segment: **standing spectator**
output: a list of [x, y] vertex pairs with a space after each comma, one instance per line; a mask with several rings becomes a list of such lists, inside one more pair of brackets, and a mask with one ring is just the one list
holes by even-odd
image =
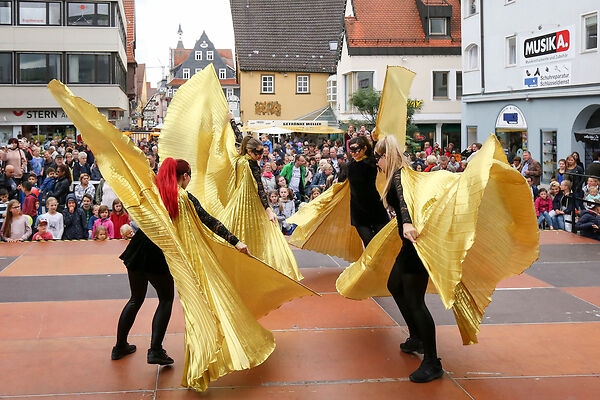
[[81, 205], [84, 195], [89, 195], [93, 199], [95, 195], [95, 189], [93, 185], [89, 183], [91, 177], [86, 173], [82, 173], [79, 178], [80, 183], [75, 186], [74, 191], [75, 197], [79, 205]]
[[582, 236], [590, 238], [597, 240], [600, 240], [600, 203], [595, 203], [592, 208], [587, 210], [583, 212], [577, 224], [576, 225], [576, 229], [581, 232]]
[[266, 134], [263, 134], [261, 137], [261, 141], [264, 147], [267, 148], [268, 148], [268, 152], [271, 153], [273, 152], [273, 147], [272, 143]]
[[542, 187], [539, 191], [539, 197], [535, 200], [535, 204], [536, 214], [538, 218], [538, 225], [541, 229], [543, 220], [545, 220], [552, 231], [554, 229], [553, 224], [549, 212], [553, 210], [553, 206], [552, 201], [549, 197], [546, 189]]
[[9, 199], [18, 199], [18, 186], [14, 179], [14, 174], [15, 168], [11, 165], [7, 165], [5, 168], [4, 173], [0, 175], [0, 187], [6, 190], [8, 194]]
[[461, 160], [467, 160], [472, 153], [473, 153], [472, 148], [473, 145], [469, 145], [462, 153], [461, 151]]
[[551, 179], [552, 181], [556, 181], [560, 184], [564, 178], [564, 177], [566, 170], [566, 160], [561, 158], [558, 162], [558, 170], [554, 171], [553, 175]]
[[590, 163], [587, 167], [588, 175], [595, 177], [600, 178], [600, 151], [596, 151], [592, 153], [592, 163]]
[[50, 194], [50, 196], [55, 198], [58, 202], [58, 211], [62, 212], [66, 204], [66, 199], [68, 194], [69, 194], [71, 182], [71, 177], [70, 172], [68, 168], [65, 164], [62, 164], [57, 167], [57, 179], [54, 185], [54, 189]]
[[532, 158], [529, 151], [524, 151], [522, 156], [523, 162], [520, 171], [522, 175], [526, 178], [531, 176], [533, 185], [537, 187], [540, 183], [540, 178], [542, 171], [541, 164], [537, 161]]
[[532, 197], [534, 201], [539, 197], [539, 191], [538, 187], [533, 184], [532, 176], [531, 178], [529, 175], [526, 179], [526, 180], [528, 184], [531, 189], [532, 193]]
[[33, 156], [30, 162], [31, 163], [32, 171], [36, 174], [37, 178], [37, 186], [40, 188], [43, 182], [44, 166], [44, 159], [40, 157], [40, 148], [36, 146], [33, 150]]
[[581, 167], [582, 171], [586, 172], [582, 161], [581, 160], [578, 152], [574, 152], [571, 154], [575, 160], [576, 164]]
[[471, 153], [468, 157], [466, 162], [470, 162], [472, 159], [480, 149], [481, 149], [482, 145], [481, 143], [473, 143], [471, 147]]
[[58, 203], [56, 199], [50, 196], [46, 201], [47, 213], [41, 215], [38, 219], [45, 219], [48, 223], [48, 231], [52, 234], [53, 238], [57, 239], [61, 239], [63, 234], [64, 228], [64, 224], [63, 215], [57, 212]]
[[455, 155], [451, 155], [450, 157], [449, 166], [451, 168], [455, 171], [452, 172], [458, 172], [458, 171], [460, 167], [460, 163], [456, 161], [456, 159]]
[[85, 194], [82, 199], [81, 204], [81, 209], [84, 213], [86, 218], [86, 227], [93, 214], [93, 206], [92, 208], [93, 197], [88, 194]]
[[67, 165], [71, 171], [73, 170], [75, 162], [73, 157], [73, 153], [71, 151], [67, 151], [64, 157], [65, 165]]
[[294, 202], [294, 194], [292, 188], [279, 188], [279, 202], [278, 206], [274, 210], [281, 227], [282, 231], [285, 235], [291, 235], [295, 227], [295, 226], [284, 221], [295, 213], [296, 209]]
[[44, 180], [40, 190], [42, 202], [44, 202], [44, 201], [54, 189], [54, 185], [56, 181], [56, 175], [55, 171], [53, 167], [49, 167], [47, 172], [47, 176]]
[[265, 191], [270, 192], [274, 191], [275, 190], [276, 182], [275, 177], [273, 173], [271, 163], [266, 163], [263, 168], [263, 172], [261, 178]]
[[436, 171], [445, 170], [453, 173], [457, 172], [455, 168], [451, 166], [450, 166], [448, 157], [444, 155], [441, 155], [439, 159], [439, 164], [433, 167], [430, 171]]
[[288, 187], [292, 189], [297, 201], [302, 201], [304, 194], [305, 185], [306, 167], [305, 168], [306, 160], [303, 155], [295, 155], [295, 161], [286, 165], [281, 171], [280, 176], [283, 176], [286, 180]]
[[46, 178], [49, 169], [52, 168], [54, 171], [56, 168], [56, 166], [50, 152], [48, 150], [44, 151], [44, 156], [43, 161], [44, 159], [43, 168], [43, 177]]
[[153, 146], [152, 149], [152, 154], [154, 157], [156, 163], [158, 164], [160, 161], [159, 155], [158, 152], [158, 148], [157, 146]]
[[339, 166], [337, 158], [338, 158], [338, 152], [336, 148], [335, 147], [331, 147], [329, 150], [330, 160], [329, 164], [330, 163], [337, 173], [339, 173]]
[[520, 170], [522, 166], [521, 157], [517, 156], [513, 157], [512, 166], [518, 170]]
[[93, 230], [94, 224], [97, 219], [99, 219], [99, 205], [94, 205], [90, 208], [92, 209], [92, 214], [90, 218], [88, 220], [88, 237], [91, 239], [93, 236]]
[[156, 160], [156, 156], [152, 153], [148, 153], [146, 157], [148, 159], [149, 165], [152, 171], [156, 174], [158, 174], [158, 164]]
[[109, 239], [110, 238], [106, 227], [102, 225], [98, 225], [95, 230], [93, 236], [94, 240], [100, 241], [104, 241]]
[[41, 218], [38, 220], [37, 229], [38, 231], [34, 234], [32, 240], [35, 241], [48, 240], [52, 240], [54, 239], [52, 233], [51, 233], [47, 230], [48, 226], [48, 221], [47, 223], [46, 219]]
[[8, 242], [12, 242], [25, 241], [31, 236], [32, 230], [28, 219], [22, 215], [20, 206], [18, 200], [10, 200], [7, 206], [7, 214], [1, 230], [2, 239]]
[[62, 238], [64, 240], [70, 240], [87, 239], [88, 235], [85, 214], [77, 205], [76, 197], [72, 194], [68, 194], [66, 202], [66, 207], [63, 211], [64, 230]]
[[98, 210], [99, 218], [95, 221], [92, 229], [92, 233], [93, 237], [96, 237], [96, 229], [100, 226], [106, 229], [108, 238], [113, 239], [114, 237], [114, 227], [112, 222], [109, 217], [109, 208], [105, 205], [101, 205]]
[[571, 155], [566, 158], [566, 168], [564, 178], [571, 182], [571, 190], [575, 197], [583, 198], [583, 187], [584, 177], [582, 176], [584, 172], [582, 167], [578, 165], [573, 155]]
[[4, 188], [0, 188], [0, 226], [2, 226], [6, 216], [8, 205], [8, 191]]
[[112, 213], [110, 215], [110, 219], [113, 224], [113, 229], [114, 235], [110, 238], [118, 239], [122, 238], [120, 231], [121, 226], [129, 223], [129, 216], [125, 211], [122, 202], [118, 198], [113, 201], [112, 209]]
[[0, 150], [0, 156], [1, 160], [5, 163], [6, 167], [11, 166], [14, 168], [14, 173], [13, 178], [16, 183], [20, 184], [27, 167], [27, 159], [24, 151], [17, 146], [19, 146], [19, 142], [17, 138], [10, 138], [8, 141], [8, 149], [4, 151]]
[[426, 156], [432, 155], [431, 154], [433, 149], [431, 147], [430, 142], [425, 142], [424, 145], [423, 150], [426, 154]]
[[437, 157], [433, 155], [428, 155], [426, 161], [427, 166], [424, 170], [424, 172], [430, 172], [437, 164]]
[[78, 155], [78, 161], [73, 162], [73, 180], [79, 181], [82, 174], [87, 174], [89, 178], [91, 172], [90, 167], [87, 163], [87, 154], [84, 152], [80, 152]]
[[33, 186], [30, 181], [25, 181], [22, 185], [24, 196], [22, 214], [29, 215], [32, 219], [32, 221], [34, 224], [37, 216], [37, 209], [36, 204], [38, 201], [37, 197], [31, 192]]

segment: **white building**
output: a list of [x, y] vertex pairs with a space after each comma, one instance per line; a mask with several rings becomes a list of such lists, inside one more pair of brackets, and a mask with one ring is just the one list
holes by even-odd
[[492, 1], [470, 0], [463, 2], [462, 39], [463, 53], [463, 140], [469, 143], [485, 140], [491, 133], [496, 133], [505, 148], [509, 160], [526, 149], [532, 152], [533, 157], [542, 163], [543, 171], [542, 181], [548, 182], [556, 166], [557, 161], [576, 151], [589, 162], [594, 145], [590, 135], [586, 142], [578, 142], [574, 133], [600, 126], [600, 56], [598, 52], [598, 15], [600, 0], [583, 0], [573, 1], [547, 0], [542, 3], [522, 0], [504, 0]]
[[65, 83], [78, 95], [97, 106], [102, 113], [120, 129], [128, 126], [128, 99], [126, 93], [126, 22], [122, 0], [116, 1], [90, 1], [82, 2], [62, 1], [42, 2], [0, 1], [0, 142], [5, 143], [9, 137], [46, 135], [75, 136], [75, 128], [60, 108], [45, 85], [52, 79], [58, 79]]
[[460, 125], [461, 121], [461, 97], [462, 93], [460, 4], [458, 0], [437, 1], [423, 0], [377, 0], [347, 0], [345, 16], [345, 27], [336, 76], [331, 77], [328, 86], [328, 97], [336, 115], [340, 121], [359, 120], [363, 117], [350, 105], [350, 95], [361, 88], [372, 88], [381, 92], [383, 88], [387, 66], [403, 66], [417, 73], [410, 92], [410, 98], [422, 103], [422, 109], [414, 115], [413, 121], [420, 130], [415, 135], [421, 143], [428, 141], [433, 145], [435, 141], [445, 148], [451, 141], [457, 149], [466, 146], [461, 141]]

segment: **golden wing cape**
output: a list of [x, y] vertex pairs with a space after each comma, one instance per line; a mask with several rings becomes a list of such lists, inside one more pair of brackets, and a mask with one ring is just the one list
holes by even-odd
[[125, 135], [110, 124], [94, 106], [73, 95], [67, 87], [55, 80], [48, 85], [56, 99], [82, 134], [84, 140], [93, 151], [103, 176], [122, 201], [128, 212], [148, 237], [162, 249], [174, 279], [185, 314], [185, 366], [182, 385], [204, 391], [209, 382], [229, 372], [253, 367], [263, 362], [275, 348], [272, 333], [261, 326], [256, 319], [294, 298], [315, 293], [260, 261], [240, 254], [205, 227], [199, 219], [185, 191], [180, 190], [178, 196], [180, 215], [172, 222], [161, 200], [154, 176], [144, 155]]
[[161, 159], [168, 157], [187, 159], [191, 164], [193, 180], [187, 189], [198, 198], [207, 211], [223, 222], [241, 241], [247, 244], [255, 256], [288, 276], [298, 280], [302, 279], [295, 259], [289, 246], [277, 225], [270, 222], [257, 194], [257, 186], [254, 180], [246, 158], [237, 154], [234, 134], [227, 118], [228, 106], [212, 63], [202, 71], [197, 73], [178, 90], [170, 105], [159, 140], [159, 152]]

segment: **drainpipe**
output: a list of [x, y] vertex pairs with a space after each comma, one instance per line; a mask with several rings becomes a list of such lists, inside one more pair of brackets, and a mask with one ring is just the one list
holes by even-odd
[[480, 60], [481, 80], [481, 94], [485, 94], [485, 78], [484, 55], [484, 19], [483, 0], [480, 0], [479, 4], [480, 8], [480, 54], [481, 62]]

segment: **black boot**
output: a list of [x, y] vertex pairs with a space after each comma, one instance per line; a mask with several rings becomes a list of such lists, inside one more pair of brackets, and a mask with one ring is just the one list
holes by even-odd
[[127, 355], [134, 353], [136, 351], [136, 347], [137, 346], [126, 343], [125, 345], [119, 346], [114, 346], [112, 350], [111, 357], [112, 360], [118, 360], [122, 358]]
[[161, 348], [157, 350], [153, 349], [149, 349], [147, 357], [147, 363], [150, 364], [169, 365], [174, 363], [174, 360], [168, 356], [165, 350]]
[[411, 337], [409, 337], [405, 342], [400, 344], [400, 348], [402, 352], [407, 353], [416, 353], [423, 354], [424, 352], [423, 343], [420, 339]]
[[410, 375], [409, 378], [412, 382], [419, 383], [425, 383], [442, 377], [444, 372], [441, 363], [441, 359], [435, 358], [436, 359], [423, 360], [419, 368]]

